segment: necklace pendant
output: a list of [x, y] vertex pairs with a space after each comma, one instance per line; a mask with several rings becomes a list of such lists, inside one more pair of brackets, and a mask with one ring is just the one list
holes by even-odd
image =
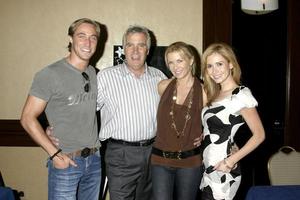
[[191, 118], [190, 114], [187, 114], [185, 117], [186, 121], [190, 120]]
[[172, 116], [174, 114], [173, 111], [170, 111], [169, 115], [170, 114]]
[[171, 124], [172, 128], [174, 128], [176, 131], [176, 126], [174, 122]]

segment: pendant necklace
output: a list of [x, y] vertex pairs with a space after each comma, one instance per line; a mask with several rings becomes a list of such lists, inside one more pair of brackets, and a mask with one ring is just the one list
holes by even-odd
[[173, 92], [172, 101], [171, 109], [169, 115], [170, 113], [171, 119], [171, 127], [175, 130], [177, 138], [181, 137], [179, 136], [184, 136], [184, 134], [187, 124], [188, 120], [192, 119], [191, 118], [190, 111], [192, 106], [193, 100], [193, 90], [194, 92], [193, 85], [191, 88], [189, 93], [187, 97], [188, 98], [188, 102], [187, 109], [184, 119], [185, 117], [185, 120], [183, 128], [180, 132], [178, 129], [175, 121], [174, 112], [174, 106], [176, 102], [177, 98], [177, 87], [178, 83], [176, 81], [176, 86]]

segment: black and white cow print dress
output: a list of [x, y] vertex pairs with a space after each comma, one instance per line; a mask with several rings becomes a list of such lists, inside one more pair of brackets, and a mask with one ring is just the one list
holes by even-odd
[[214, 165], [230, 155], [230, 149], [234, 143], [233, 139], [237, 131], [244, 121], [239, 111], [244, 108], [249, 108], [257, 106], [257, 102], [247, 87], [243, 86], [240, 86], [233, 90], [232, 94], [224, 99], [219, 101], [213, 102], [211, 106], [202, 108], [202, 123], [204, 127], [203, 131], [204, 135], [204, 141], [202, 142], [203, 152], [203, 160], [205, 169], [201, 183], [200, 188], [208, 199], [222, 199], [229, 200], [234, 198], [241, 181], [241, 175], [239, 166], [229, 173], [224, 173], [220, 171], [213, 170]]

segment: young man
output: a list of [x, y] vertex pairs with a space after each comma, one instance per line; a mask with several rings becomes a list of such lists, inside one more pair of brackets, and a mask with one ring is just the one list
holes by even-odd
[[[67, 57], [60, 60], [44, 68], [35, 75], [21, 118], [21, 123], [24, 128], [35, 141], [49, 154], [48, 169], [49, 173], [48, 178], [48, 200], [70, 199], [89, 200], [98, 200], [101, 177], [101, 169], [99, 149], [100, 145], [97, 133], [96, 108], [97, 86], [96, 73], [94, 68], [88, 64], [96, 49], [100, 33], [100, 28], [98, 23], [87, 18], [83, 18], [72, 23], [69, 28], [68, 33], [70, 41], [68, 46], [70, 53]], [[53, 133], [55, 137], [59, 139], [59, 147], [55, 146], [49, 139], [37, 119], [44, 109], [50, 126], [54, 127]]]

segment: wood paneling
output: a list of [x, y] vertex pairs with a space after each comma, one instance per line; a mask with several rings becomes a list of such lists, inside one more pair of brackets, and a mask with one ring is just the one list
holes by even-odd
[[229, 44], [231, 44], [232, 28], [232, 0], [203, 0], [203, 49], [205, 49], [210, 44], [214, 42], [225, 42]]
[[0, 146], [37, 146], [36, 144], [25, 131], [22, 127], [19, 120], [0, 120]]
[[287, 88], [286, 103], [287, 101], [286, 110], [286, 116], [285, 139], [285, 144], [293, 147], [300, 151], [300, 103], [300, 88], [299, 84], [300, 64], [300, 58], [299, 54], [300, 50], [300, 11], [299, 13], [300, 5], [300, 1], [296, 0], [288, 0], [288, 43], [287, 48], [288, 52], [287, 61], [287, 78], [286, 76], [287, 83]]

